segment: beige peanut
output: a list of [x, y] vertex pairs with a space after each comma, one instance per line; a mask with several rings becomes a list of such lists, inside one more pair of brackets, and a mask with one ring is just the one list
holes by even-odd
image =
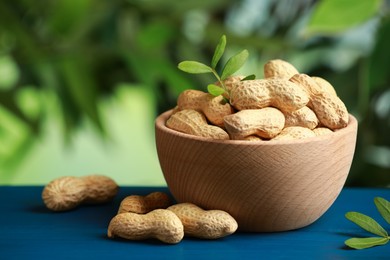
[[313, 109], [322, 125], [329, 128], [333, 130], [345, 127], [347, 126], [349, 119], [349, 115], [347, 109], [345, 105], [338, 96], [331, 92], [326, 91], [325, 89], [318, 85], [314, 79], [309, 76], [305, 74], [296, 74], [289, 80], [296, 83], [302, 87], [306, 91], [310, 97], [310, 103], [307, 105]]
[[170, 116], [170, 117], [166, 122], [167, 127], [177, 131], [192, 135], [199, 136], [207, 138], [216, 139], [220, 139], [224, 140], [229, 139], [229, 135], [221, 128], [217, 126], [209, 125], [204, 115], [199, 112], [195, 110], [190, 109], [186, 109], [178, 112]]
[[317, 85], [321, 91], [322, 92], [327, 92], [337, 96], [336, 90], [334, 88], [328, 81], [320, 77], [314, 76], [310, 77], [317, 83]]
[[285, 127], [294, 126], [298, 126], [305, 127], [311, 129], [312, 129], [316, 128], [319, 122], [319, 121], [316, 115], [309, 107], [305, 106], [297, 110], [290, 112], [286, 112], [284, 113], [285, 117]]
[[[226, 78], [223, 82], [224, 86], [226, 91], [222, 94], [226, 99], [230, 100], [230, 93], [231, 91], [237, 83], [241, 82], [241, 81], [244, 77], [245, 76], [237, 75], [233, 75], [235, 76], [230, 76]], [[218, 86], [221, 86], [221, 84], [222, 83], [218, 82], [213, 83]]]
[[252, 109], [242, 110], [234, 114], [225, 117], [224, 120], [226, 129], [232, 139], [244, 139], [249, 136], [255, 135], [267, 139], [272, 138], [279, 134], [282, 130], [284, 126], [285, 122], [285, 118], [282, 112], [275, 108], [269, 107], [259, 109]]
[[210, 122], [214, 125], [218, 126], [223, 127], [223, 117], [227, 115], [232, 114], [234, 111], [230, 104], [225, 100], [223, 96], [214, 96], [208, 93], [203, 92], [198, 90], [185, 90], [179, 95], [177, 103], [178, 110], [190, 109], [198, 111], [203, 113]]
[[64, 211], [73, 209], [82, 204], [97, 204], [109, 202], [114, 198], [118, 191], [118, 186], [111, 178], [100, 175], [88, 175], [90, 176], [80, 177], [66, 176], [58, 178], [52, 181], [45, 186], [42, 192], [42, 199], [47, 208], [54, 211]]
[[275, 59], [267, 62], [264, 66], [264, 77], [267, 78], [275, 78], [273, 77], [280, 78], [290, 79], [293, 75], [300, 73], [298, 71], [293, 65], [286, 61], [279, 59]]
[[324, 127], [319, 127], [314, 129], [313, 128], [313, 132], [317, 135], [315, 136], [320, 136], [330, 134], [334, 132], [328, 128]]
[[153, 210], [158, 209], [165, 209], [172, 204], [170, 197], [166, 193], [162, 192], [153, 192], [145, 196], [138, 195], [134, 195], [128, 196], [121, 201], [119, 209], [118, 214], [126, 212], [129, 212], [141, 214], [145, 214]]
[[263, 139], [262, 140], [259, 136], [253, 135], [249, 135], [251, 136], [246, 136], [243, 140], [247, 141], [252, 142], [262, 141]]
[[102, 175], [90, 175], [86, 176], [80, 177], [86, 184], [87, 187], [85, 193], [86, 191], [87, 196], [83, 203], [92, 204], [97, 204], [106, 203], [112, 200], [116, 195], [119, 189], [119, 188], [116, 182], [110, 178]]
[[312, 130], [305, 127], [295, 126], [289, 126], [291, 127], [287, 127], [282, 130], [279, 135], [278, 135], [274, 138], [270, 140], [272, 140], [276, 141], [277, 140], [294, 140], [303, 139], [311, 137], [315, 137], [316, 135]]
[[220, 210], [204, 210], [197, 206], [191, 203], [181, 203], [169, 207], [168, 210], [169, 210], [176, 214], [183, 224], [185, 236], [188, 236], [206, 239], [215, 239], [227, 236], [234, 233], [237, 229], [238, 225], [235, 219], [231, 215], [224, 211]]
[[140, 214], [128, 212], [116, 215], [110, 222], [108, 227], [107, 234], [109, 238], [119, 237], [130, 240], [143, 240], [151, 238], [154, 238], [166, 243], [175, 244], [180, 242], [184, 236], [184, 229], [181, 220], [171, 211], [164, 209], [157, 209], [145, 214]]
[[273, 78], [269, 79], [262, 79], [243, 81], [238, 82], [232, 89], [230, 93], [230, 104], [238, 110], [251, 109], [258, 109], [272, 106], [277, 108], [284, 112], [294, 111], [303, 107], [309, 102], [309, 97], [305, 90], [288, 80], [277, 78]]

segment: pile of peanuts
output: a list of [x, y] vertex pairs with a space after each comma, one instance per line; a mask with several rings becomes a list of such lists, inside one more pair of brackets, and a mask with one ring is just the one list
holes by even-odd
[[264, 79], [244, 80], [242, 76], [231, 76], [224, 81], [226, 92], [220, 96], [216, 96], [197, 90], [186, 90], [179, 95], [176, 106], [166, 123], [167, 127], [183, 133], [214, 139], [227, 140], [225, 139], [254, 141], [269, 140], [290, 140], [307, 138], [327, 134], [348, 125], [349, 115], [346, 106], [337, 95], [335, 90], [331, 84], [323, 78], [310, 76], [301, 73], [291, 64], [283, 60], [278, 59], [268, 61], [264, 66]]
[[119, 237], [131, 240], [141, 240], [150, 238], [154, 238], [166, 243], [175, 244], [180, 242], [184, 236], [193, 237], [204, 239], [216, 239], [224, 237], [234, 233], [238, 227], [236, 220], [226, 212], [221, 210], [205, 210], [191, 203], [181, 203], [172, 205], [169, 197], [166, 193], [160, 192], [154, 192], [145, 196], [135, 195], [131, 195], [122, 200], [117, 214], [110, 222], [107, 233], [109, 238]]
[[[224, 237], [234, 233], [238, 227], [236, 220], [226, 212], [221, 210], [205, 210], [191, 203], [181, 203], [172, 205], [171, 199], [166, 193], [160, 192], [153, 192], [146, 196], [136, 195], [132, 195], [125, 197], [121, 202], [117, 214], [113, 217], [108, 226], [107, 235], [110, 238], [118, 237], [130, 240], [134, 240], [157, 239], [165, 243], [174, 244], [178, 243], [186, 236], [204, 239], [215, 239]], [[42, 198], [47, 208], [53, 211], [67, 211], [75, 208], [83, 204], [98, 204], [110, 202], [117, 194], [119, 187], [111, 178], [100, 175], [89, 175], [82, 177], [65, 176], [56, 179], [47, 184], [44, 188], [42, 194]]]

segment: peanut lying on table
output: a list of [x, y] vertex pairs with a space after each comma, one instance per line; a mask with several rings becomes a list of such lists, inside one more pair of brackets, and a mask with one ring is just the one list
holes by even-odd
[[[247, 80], [242, 76], [230, 76], [214, 85], [224, 86], [225, 91], [221, 96], [213, 97], [208, 93], [192, 90], [185, 91], [179, 96], [177, 109], [166, 122], [166, 126], [173, 129], [184, 133], [216, 139], [223, 139], [257, 141], [297, 139], [308, 138], [326, 134], [332, 134], [334, 130], [346, 127], [349, 121], [349, 115], [345, 105], [338, 96], [332, 85], [324, 79], [300, 73], [294, 66], [286, 61], [278, 59], [271, 60], [264, 65], [264, 79], [251, 79]], [[267, 117], [258, 111], [264, 109], [272, 112], [274, 116]], [[327, 130], [315, 130], [318, 128], [324, 128]], [[200, 114], [195, 114], [194, 110]]]
[[[160, 192], [153, 192], [146, 196], [132, 195], [127, 197], [122, 201], [117, 215], [110, 221], [107, 232], [108, 237], [112, 238], [119, 237], [131, 240], [142, 240], [152, 238], [158, 239], [163, 242], [172, 244], [180, 242], [184, 236], [188, 236], [206, 239], [215, 239], [227, 236], [237, 231], [238, 225], [234, 218], [226, 212], [219, 210], [204, 210], [193, 204], [189, 203], [182, 203], [169, 206], [170, 202], [167, 194]], [[166, 205], [166, 209], [162, 208]]]
[[129, 196], [122, 200], [119, 207], [118, 214], [126, 212], [138, 213], [139, 214], [144, 214], [156, 209], [165, 209], [171, 205], [171, 201], [169, 197], [166, 193], [162, 192], [153, 192], [146, 196], [134, 195]]
[[173, 244], [180, 242], [184, 236], [184, 232], [183, 225], [179, 218], [171, 211], [164, 209], [157, 209], [145, 214], [140, 214], [127, 212], [116, 215], [109, 223], [107, 234], [109, 238], [119, 237], [131, 240], [142, 240], [152, 238], [158, 239], [163, 242]]
[[64, 211], [72, 209], [82, 204], [97, 204], [109, 202], [114, 198], [118, 191], [118, 186], [111, 178], [100, 175], [90, 175], [88, 176], [80, 177], [66, 176], [55, 179], [45, 186], [42, 193], [42, 198], [47, 208], [54, 211]]
[[226, 212], [221, 210], [210, 210], [206, 211], [195, 205], [191, 203], [181, 203], [169, 207], [168, 209], [176, 214], [182, 222], [184, 227], [184, 232], [186, 236], [188, 236], [206, 239], [215, 239], [227, 236], [233, 233], [238, 229], [238, 225], [234, 218]]

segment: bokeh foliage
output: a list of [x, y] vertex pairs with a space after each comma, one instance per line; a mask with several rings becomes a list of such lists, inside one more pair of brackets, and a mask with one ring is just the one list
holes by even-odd
[[353, 186], [386, 186], [390, 184], [390, 24], [389, 1], [379, 0], [314, 0], [257, 1], [209, 0], [205, 1], [143, 0], [122, 0], [104, 1], [84, 0], [74, 1], [60, 0], [54, 1], [46, 0], [38, 1], [19, 0], [0, 2], [0, 167], [10, 167], [28, 155], [29, 148], [44, 133], [45, 121], [53, 111], [53, 103], [61, 118], [64, 138], [71, 141], [72, 135], [84, 120], [92, 121], [103, 138], [109, 134], [100, 115], [99, 104], [112, 95], [120, 83], [135, 83], [148, 91], [154, 100], [156, 114], [174, 106], [176, 97], [182, 90], [190, 88], [203, 89], [214, 79], [207, 75], [188, 75], [178, 70], [176, 65], [183, 60], [198, 60], [208, 64], [216, 43], [222, 34], [227, 34], [229, 50], [233, 53], [242, 48], [249, 49], [250, 57], [242, 72], [249, 75], [255, 73], [258, 78], [262, 77], [262, 66], [269, 59], [281, 58], [290, 61], [302, 72], [323, 77], [331, 82], [349, 109], [360, 120], [358, 142], [354, 163], [347, 184]]

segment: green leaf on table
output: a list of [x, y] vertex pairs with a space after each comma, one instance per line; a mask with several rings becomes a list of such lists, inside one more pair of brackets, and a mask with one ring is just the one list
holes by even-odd
[[390, 202], [385, 199], [380, 197], [376, 197], [374, 200], [374, 202], [378, 210], [382, 216], [386, 221], [386, 222], [390, 224]]
[[385, 229], [378, 223], [375, 220], [368, 216], [358, 212], [346, 212], [345, 217], [359, 226], [365, 230], [371, 233], [378, 235], [382, 237], [387, 237], [388, 235]]
[[318, 1], [308, 25], [307, 30], [306, 28], [308, 34], [330, 34], [339, 33], [354, 26], [361, 24], [369, 19], [379, 12], [382, 5], [383, 0], [357, 0], [353, 1], [349, 0], [324, 0], [322, 1]]
[[254, 80], [256, 77], [256, 75], [252, 74], [250, 75], [249, 75], [243, 78], [241, 81], [252, 80]]
[[218, 96], [224, 93], [226, 91], [223, 88], [214, 84], [209, 84], [207, 88], [209, 93], [214, 96]]
[[178, 64], [178, 68], [183, 71], [189, 73], [195, 74], [210, 73], [213, 71], [212, 68], [202, 63], [195, 61], [183, 61]]
[[221, 79], [221, 80], [225, 80], [226, 78], [230, 76], [242, 67], [246, 61], [249, 55], [248, 51], [245, 49], [230, 58], [225, 65], [222, 72]]
[[214, 52], [214, 54], [212, 58], [211, 66], [214, 70], [215, 69], [217, 65], [225, 50], [226, 44], [226, 37], [224, 34], [220, 39], [220, 40]]
[[369, 248], [374, 246], [383, 245], [389, 242], [389, 238], [385, 237], [368, 237], [366, 238], [351, 238], [345, 241], [345, 244], [350, 247], [356, 249], [362, 249]]

